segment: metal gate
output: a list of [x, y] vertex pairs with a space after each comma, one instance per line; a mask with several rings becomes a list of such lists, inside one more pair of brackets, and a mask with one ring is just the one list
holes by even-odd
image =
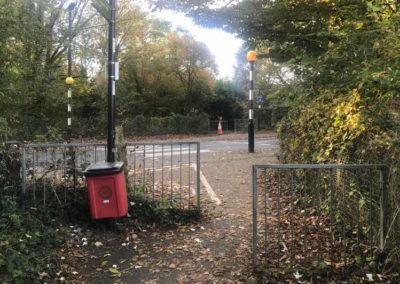
[[324, 275], [344, 274], [373, 259], [376, 251], [384, 248], [388, 219], [388, 172], [385, 166], [379, 165], [286, 165], [253, 165], [253, 246], [252, 257], [254, 270], [262, 267], [271, 275], [282, 273], [296, 281], [295, 275], [302, 269], [307, 268]]
[[[128, 143], [118, 146], [118, 159], [125, 161], [128, 191], [140, 195], [165, 207], [188, 209], [200, 208], [200, 142], [163, 142], [161, 143]], [[73, 193], [86, 188], [83, 172], [88, 165], [106, 160], [107, 154], [107, 148], [105, 144], [27, 144], [21, 146], [22, 158], [21, 175], [23, 193], [28, 194], [40, 204], [57, 203], [61, 205], [72, 201]]]

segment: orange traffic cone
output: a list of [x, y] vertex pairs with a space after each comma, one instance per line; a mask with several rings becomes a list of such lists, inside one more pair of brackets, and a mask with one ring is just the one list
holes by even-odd
[[218, 135], [222, 135], [223, 134], [221, 122], [219, 120], [218, 125]]

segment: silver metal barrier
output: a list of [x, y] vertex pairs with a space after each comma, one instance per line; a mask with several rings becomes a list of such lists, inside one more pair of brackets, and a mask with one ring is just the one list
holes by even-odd
[[385, 239], [389, 222], [388, 183], [388, 169], [382, 165], [319, 165], [301, 164], [287, 165], [271, 164], [253, 166], [252, 178], [253, 182], [253, 225], [252, 254], [253, 268], [257, 269], [261, 267], [268, 273], [278, 272], [286, 274], [288, 278], [297, 281], [294, 276], [300, 270], [311, 269], [321, 276], [340, 274], [344, 275], [361, 267], [359, 264], [372, 260], [377, 249], [382, 251], [385, 245]]
[[[118, 146], [119, 158], [124, 160], [126, 165], [127, 185], [129, 191], [141, 195], [147, 199], [156, 202], [161, 206], [174, 207], [185, 209], [200, 208], [200, 142], [164, 142], [162, 143], [129, 143]], [[76, 194], [80, 189], [86, 188], [83, 172], [88, 165], [106, 160], [107, 154], [106, 144], [27, 144], [21, 146], [22, 160], [21, 172], [22, 186], [22, 193], [31, 195], [33, 199], [44, 205], [53, 202], [62, 205], [70, 201], [71, 192]]]

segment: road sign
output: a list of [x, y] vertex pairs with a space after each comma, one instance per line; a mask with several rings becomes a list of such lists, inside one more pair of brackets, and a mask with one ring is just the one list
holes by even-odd
[[262, 104], [264, 101], [264, 97], [262, 96], [258, 96], [257, 95], [256, 100], [258, 104]]

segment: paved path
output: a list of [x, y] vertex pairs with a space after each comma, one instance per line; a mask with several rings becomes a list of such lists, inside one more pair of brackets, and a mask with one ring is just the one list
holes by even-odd
[[[78, 271], [78, 281], [85, 281], [91, 283], [111, 283], [115, 282], [128, 283], [242, 283], [251, 277], [250, 269], [251, 217], [251, 165], [277, 162], [275, 156], [278, 149], [277, 140], [273, 135], [256, 138], [256, 153], [252, 154], [247, 153], [247, 141], [241, 137], [230, 137], [233, 139], [211, 141], [207, 139], [201, 140], [202, 148], [210, 151], [201, 154], [201, 171], [215, 195], [212, 199], [208, 193], [202, 181], [202, 203], [206, 211], [206, 217], [199, 223], [165, 231], [155, 230], [150, 231], [144, 230], [131, 231], [117, 236], [113, 231], [95, 235], [91, 231], [86, 252], [88, 259], [78, 261], [80, 268], [75, 267]], [[100, 241], [103, 245], [98, 247], [94, 245], [96, 241]], [[216, 203], [215, 196], [221, 201]]]

